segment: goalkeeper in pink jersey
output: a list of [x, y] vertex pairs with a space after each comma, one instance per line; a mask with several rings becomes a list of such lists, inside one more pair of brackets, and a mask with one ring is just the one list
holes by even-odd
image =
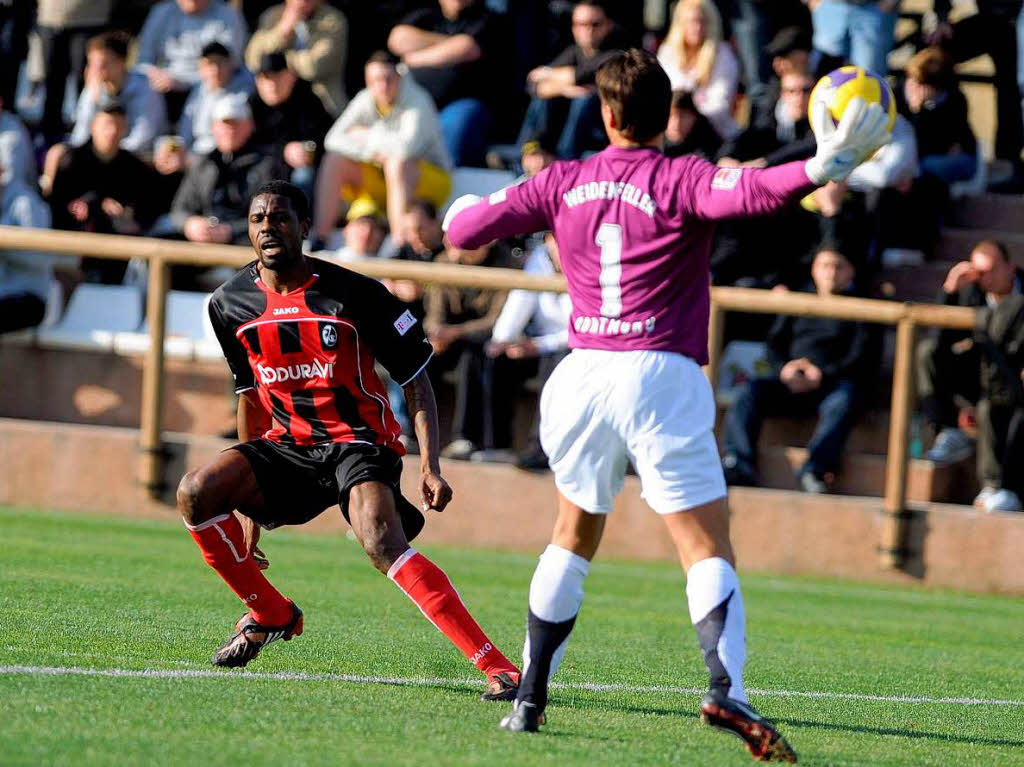
[[726, 490], [713, 431], [715, 412], [713, 393], [699, 366], [707, 362], [707, 335], [710, 294], [709, 255], [715, 220], [770, 213], [830, 180], [840, 181], [888, 140], [887, 118], [880, 106], [852, 101], [838, 126], [819, 137], [816, 157], [768, 169], [719, 168], [692, 155], [669, 159], [659, 152], [672, 98], [668, 78], [652, 55], [633, 50], [614, 56], [598, 70], [597, 85], [610, 147], [585, 160], [556, 163], [530, 180], [480, 199], [471, 197], [456, 199], [445, 220], [448, 237], [457, 248], [472, 248], [514, 234], [551, 229], [557, 241], [572, 301], [569, 354], [548, 380], [541, 398], [541, 441], [553, 471], [559, 495], [559, 513], [550, 544], [541, 556], [531, 584], [523, 676], [513, 710], [500, 725], [510, 731], [536, 731], [544, 720], [549, 677], [557, 669], [582, 602], [584, 581], [629, 461], [637, 468], [645, 500], [664, 520], [686, 574], [689, 611], [710, 677], [710, 690], [701, 705], [701, 720], [740, 736], [756, 759], [796, 762], [796, 755], [779, 732], [748, 705], [742, 676], [746, 653], [744, 608], [730, 540]]

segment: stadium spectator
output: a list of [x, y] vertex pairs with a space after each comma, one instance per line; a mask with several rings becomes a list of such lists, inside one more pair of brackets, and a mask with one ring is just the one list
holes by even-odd
[[764, 113], [772, 113], [777, 107], [781, 93], [781, 78], [788, 73], [796, 71], [809, 73], [814, 82], [835, 69], [843, 65], [844, 59], [827, 55], [813, 48], [811, 29], [800, 26], [786, 26], [779, 29], [768, 44], [764, 51], [766, 59], [770, 61], [772, 75], [756, 95], [751, 93], [751, 123], [757, 123], [764, 119]]
[[1001, 297], [980, 310], [976, 336], [981, 348], [980, 397], [977, 408], [978, 448], [977, 471], [983, 488], [974, 503], [987, 511], [1023, 512], [1024, 482], [1021, 467], [1024, 463], [1024, 326], [1024, 296], [1016, 292]]
[[256, 70], [256, 91], [249, 99], [256, 126], [255, 143], [274, 148], [283, 167], [289, 170], [292, 183], [298, 186], [312, 199], [316, 171], [323, 153], [324, 139], [332, 124], [332, 119], [308, 82], [300, 78], [289, 68], [285, 55], [278, 52], [262, 55]]
[[363, 257], [377, 257], [387, 232], [386, 219], [380, 207], [375, 202], [363, 197], [353, 203], [346, 215], [346, 225], [344, 229], [344, 245], [330, 257], [334, 260], [343, 261]]
[[495, 25], [497, 20], [481, 0], [439, 0], [436, 7], [420, 9], [405, 17], [391, 32], [388, 39], [388, 48], [405, 63], [414, 79], [431, 95], [438, 110], [447, 151], [455, 166], [484, 165], [487, 132], [492, 117], [485, 103], [500, 79], [497, 61], [500, 42]]
[[987, 53], [993, 64], [993, 75], [996, 92], [996, 117], [997, 127], [995, 149], [996, 156], [1010, 161], [1020, 173], [1020, 154], [1024, 140], [1021, 107], [1021, 90], [1018, 84], [1024, 70], [1020, 65], [1021, 52], [1018, 48], [1016, 28], [1022, 5], [1020, 0], [976, 0], [977, 13], [966, 17], [954, 24], [948, 22], [951, 0], [934, 0], [934, 9], [938, 23], [928, 42], [946, 48], [957, 64]]
[[[125, 107], [121, 102], [105, 102], [93, 116], [89, 141], [64, 153], [56, 170], [49, 199], [54, 227], [59, 229], [103, 233], [138, 234], [153, 221], [158, 211], [153, 206], [152, 191], [155, 173], [149, 166], [121, 145], [130, 128]], [[120, 284], [125, 272], [126, 262], [116, 260], [83, 258], [82, 270], [87, 281]]]
[[36, 187], [37, 172], [31, 137], [26, 127], [16, 113], [5, 108], [7, 103], [0, 96], [0, 174], [0, 182], [7, 183], [17, 180], [29, 187]]
[[932, 176], [947, 184], [971, 178], [975, 172], [977, 143], [968, 120], [967, 101], [958, 86], [951, 57], [939, 48], [932, 47], [921, 50], [911, 58], [907, 65], [904, 92], [907, 119], [914, 126], [922, 174]]
[[576, 159], [586, 150], [598, 150], [608, 144], [601, 120], [599, 101], [594, 82], [597, 69], [610, 53], [628, 46], [607, 11], [601, 0], [580, 0], [572, 10], [572, 32], [574, 42], [548, 65], [535, 68], [528, 74], [527, 84], [532, 96], [517, 142], [520, 147], [528, 141], [546, 138], [560, 159]]
[[200, 81], [192, 88], [185, 103], [179, 125], [179, 131], [189, 152], [193, 155], [203, 155], [215, 148], [212, 133], [212, 115], [215, 104], [225, 95], [248, 97], [255, 86], [250, 72], [237, 64], [224, 44], [218, 41], [205, 44], [200, 54], [199, 65]]
[[325, 137], [325, 154], [318, 176], [313, 238], [325, 238], [334, 225], [340, 200], [351, 201], [361, 196], [369, 197], [386, 210], [394, 244], [399, 248], [406, 240], [401, 218], [412, 199], [426, 199], [438, 209], [446, 202], [451, 190], [450, 164], [443, 140], [437, 112], [428, 93], [410, 77], [399, 74], [396, 58], [383, 50], [372, 55], [365, 66], [366, 87], [356, 95]]
[[831, 56], [838, 57], [883, 76], [888, 72], [887, 57], [893, 43], [897, 11], [900, 0], [814, 0], [808, 4], [812, 7], [814, 32], [813, 47]]
[[[437, 377], [446, 370], [455, 370], [456, 392], [452, 422], [451, 442], [442, 450], [443, 457], [465, 460], [479, 449], [508, 448], [508, 436], [495, 433], [493, 369], [484, 353], [484, 345], [489, 338], [507, 297], [507, 291], [500, 291], [432, 285], [427, 288], [424, 299], [425, 309], [424, 329], [435, 351], [435, 358], [430, 367], [431, 377]], [[507, 264], [506, 248], [500, 242], [472, 250], [465, 250], [449, 247], [436, 258], [438, 262], [482, 266], [502, 266]]]
[[[494, 360], [494, 398], [496, 443], [500, 444], [504, 440], [511, 444], [511, 424], [519, 388], [526, 379], [535, 375], [540, 391], [554, 369], [568, 351], [568, 328], [572, 307], [568, 293], [539, 293], [534, 291], [512, 290], [495, 323], [490, 340], [485, 347], [485, 354]], [[561, 272], [557, 244], [551, 234], [547, 233], [542, 241], [532, 249], [524, 264], [523, 271], [532, 274], [553, 275]], [[539, 441], [539, 410], [535, 410], [531, 423], [528, 446], [515, 457], [517, 467], [530, 470], [547, 469], [548, 463]]]
[[[861, 408], [879, 357], [880, 336], [876, 327], [868, 323], [809, 317], [782, 316], [778, 318], [768, 336], [767, 345], [769, 357], [779, 372], [769, 377], [760, 377], [741, 385], [724, 423], [723, 465], [728, 485], [755, 485], [756, 447], [763, 417], [817, 411], [819, 418], [818, 425], [807, 447], [808, 457], [797, 473], [798, 487], [805, 492], [822, 493], [829, 491], [829, 483], [838, 471], [843, 447]], [[807, 290], [822, 296], [850, 294], [854, 291], [856, 271], [851, 261], [831, 245], [823, 245], [815, 255], [812, 267], [812, 286]]]
[[344, 14], [321, 0], [288, 0], [264, 12], [246, 50], [246, 61], [250, 70], [257, 72], [261, 62], [268, 53], [284, 52], [289, 69], [311, 84], [314, 92], [332, 117], [338, 117], [347, 102], [344, 86], [348, 41], [348, 23]]
[[[430, 263], [438, 259], [445, 249], [441, 227], [436, 208], [430, 203], [424, 200], [413, 200], [403, 217], [402, 226], [407, 239], [395, 252], [393, 257], [400, 260]], [[412, 280], [399, 280], [384, 279], [384, 283], [390, 292], [403, 301], [410, 305], [410, 310], [418, 317], [423, 317], [425, 313], [423, 302], [424, 290], [423, 284]]]
[[122, 140], [122, 147], [131, 152], [149, 152], [157, 135], [165, 131], [167, 126], [163, 100], [151, 87], [143, 74], [128, 70], [127, 63], [129, 37], [116, 32], [105, 32], [89, 39], [86, 50], [85, 86], [78, 98], [73, 127], [68, 142], [72, 146], [81, 146], [89, 140], [93, 117], [104, 104], [115, 100], [123, 104], [127, 112], [129, 131]]
[[763, 54], [775, 30], [775, 22], [772, 12], [776, 3], [768, 3], [761, 0], [733, 0], [730, 17], [728, 20], [732, 38], [735, 44], [742, 70], [747, 95], [753, 104], [763, 99], [770, 85], [772, 72], [770, 59]]
[[172, 219], [177, 231], [190, 241], [241, 244], [247, 241], [247, 211], [252, 192], [263, 184], [281, 175], [276, 157], [252, 141], [255, 126], [248, 103], [239, 96], [223, 96], [216, 104], [213, 111], [213, 134], [215, 149], [199, 159], [187, 172], [172, 205]]
[[693, 102], [692, 95], [685, 91], [676, 91], [673, 95], [673, 99], [665, 136], [665, 154], [671, 158], [687, 154], [696, 154], [706, 159], [712, 160], [718, 155], [722, 144], [721, 138], [704, 115], [700, 113]]
[[[43, 319], [52, 276], [52, 257], [44, 253], [14, 250], [0, 250], [0, 334], [38, 325]], [[50, 211], [33, 187], [23, 182], [15, 175], [5, 173], [0, 167], [0, 225], [50, 229], [51, 221]]]
[[32, 3], [8, 0], [0, 3], [0, 103], [13, 104], [17, 86], [17, 81], [22, 63], [27, 56], [29, 32], [35, 21], [35, 10]]
[[[917, 345], [917, 383], [921, 411], [925, 421], [936, 433], [934, 444], [924, 457], [939, 463], [951, 463], [970, 457], [974, 448], [973, 442], [962, 427], [975, 420], [973, 407], [981, 397], [979, 373], [981, 362], [981, 353], [968, 332], [951, 330], [934, 331]], [[1024, 290], [1024, 271], [1013, 264], [1004, 245], [995, 240], [982, 240], [974, 246], [968, 259], [955, 264], [946, 276], [937, 300], [941, 304], [972, 307], [995, 306], [1008, 296], [1021, 295]]]
[[672, 19], [665, 41], [658, 50], [658, 60], [669, 76], [672, 89], [692, 92], [695, 105], [710, 121], [722, 138], [731, 139], [739, 130], [732, 113], [739, 80], [739, 65], [729, 45], [723, 41], [721, 16], [711, 0], [680, 0], [673, 11]]
[[200, 82], [199, 61], [202, 50], [210, 42], [219, 41], [229, 52], [234, 62], [240, 62], [248, 33], [243, 20], [237, 9], [223, 0], [163, 0], [152, 8], [140, 33], [136, 63], [139, 70], [146, 74], [153, 89], [162, 94], [166, 100], [168, 119], [176, 125], [190, 90]]
[[[169, 211], [185, 174], [187, 157], [183, 141], [179, 135], [165, 135], [156, 140], [153, 157], [153, 166], [156, 173], [152, 181], [151, 194], [154, 208], [159, 211]], [[165, 214], [160, 217], [167, 222], [162, 229], [173, 232], [174, 228], [170, 221], [170, 214]], [[160, 236], [161, 230], [150, 232], [151, 236]], [[159, 221], [154, 228], [161, 226]]]
[[816, 148], [816, 142], [808, 121], [807, 112], [810, 93], [816, 83], [808, 73], [794, 69], [785, 73], [780, 79], [780, 97], [774, 109], [761, 115], [760, 119], [721, 147], [719, 164], [725, 166], [741, 163], [752, 167], [766, 167], [813, 156]]
[[86, 55], [86, 43], [89, 38], [102, 31], [109, 21], [114, 0], [39, 0], [35, 29], [40, 45], [46, 92], [41, 128], [49, 144], [63, 137], [65, 130], [63, 110], [68, 76], [73, 77], [75, 92], [81, 89]]

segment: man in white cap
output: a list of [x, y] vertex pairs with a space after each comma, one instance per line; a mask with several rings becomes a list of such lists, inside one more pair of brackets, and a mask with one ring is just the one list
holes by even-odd
[[185, 176], [172, 204], [171, 216], [177, 230], [185, 239], [196, 242], [235, 243], [247, 242], [247, 218], [248, 202], [254, 190], [268, 181], [281, 176], [282, 172], [275, 153], [266, 151], [251, 141], [255, 125], [245, 96], [227, 95], [218, 100], [214, 106], [212, 131], [215, 148], [207, 154], [200, 156]]

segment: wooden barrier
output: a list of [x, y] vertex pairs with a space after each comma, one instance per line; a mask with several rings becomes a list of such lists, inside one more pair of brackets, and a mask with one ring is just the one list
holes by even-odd
[[[836, 296], [820, 297], [813, 294], [714, 286], [711, 292], [708, 376], [713, 383], [716, 379], [724, 331], [724, 313], [734, 311], [824, 317], [897, 326], [883, 514], [886, 518], [879, 547], [881, 565], [890, 569], [902, 565], [907, 524], [906, 491], [908, 432], [913, 401], [913, 366], [916, 328], [937, 327], [968, 330], [974, 328], [974, 309]], [[197, 266], [241, 266], [255, 258], [250, 247], [191, 243], [115, 235], [89, 234], [0, 226], [0, 248], [48, 252], [122, 260], [137, 258], [149, 262], [147, 306], [150, 340], [144, 371], [140, 437], [141, 461], [140, 480], [155, 497], [164, 485], [164, 458], [162, 422], [164, 343], [169, 267], [175, 263]], [[364, 258], [345, 262], [344, 267], [377, 278], [405, 279], [463, 287], [565, 292], [566, 286], [563, 277], [531, 275], [517, 270]]]

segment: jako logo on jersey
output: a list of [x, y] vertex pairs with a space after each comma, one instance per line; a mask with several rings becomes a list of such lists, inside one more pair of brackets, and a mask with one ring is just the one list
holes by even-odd
[[262, 365], [257, 365], [257, 370], [264, 385], [292, 380], [301, 380], [315, 378], [329, 379], [333, 377], [334, 363], [325, 364], [316, 359], [312, 364], [304, 364], [290, 365], [286, 367], [266, 367]]
[[273, 310], [273, 316], [296, 314], [300, 311], [298, 307], [280, 307]]
[[483, 646], [471, 657], [470, 662], [475, 664], [485, 656], [489, 652], [493, 650], [493, 646], [489, 641]]
[[328, 349], [333, 349], [337, 345], [338, 337], [336, 329], [332, 325], [328, 324], [323, 327], [321, 333], [324, 347]]

